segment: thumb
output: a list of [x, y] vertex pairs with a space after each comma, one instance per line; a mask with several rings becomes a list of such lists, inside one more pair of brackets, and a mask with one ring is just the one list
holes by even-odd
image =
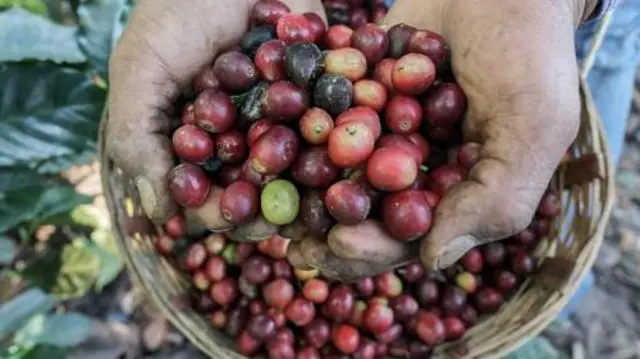
[[[105, 130], [106, 148], [107, 153], [126, 175], [135, 182], [144, 211], [154, 222], [164, 222], [178, 211], [177, 205], [170, 196], [167, 184], [167, 175], [174, 165], [171, 140], [172, 122], [166, 110], [170, 107], [172, 99], [179, 94], [181, 85], [169, 72], [161, 59], [146, 47], [139, 46], [143, 41], [150, 42], [148, 32], [140, 29], [140, 21], [134, 17], [128, 29], [123, 34], [109, 61], [109, 94], [107, 106], [108, 116]], [[138, 19], [144, 9], [137, 8]]]
[[[174, 165], [174, 159], [171, 150], [171, 142], [168, 136], [170, 129], [170, 120], [168, 116], [160, 111], [142, 106], [138, 108], [126, 106], [124, 111], [116, 95], [109, 98], [106, 129], [106, 150], [108, 154], [126, 175], [134, 181], [144, 210], [148, 217], [159, 223], [166, 221], [173, 215], [177, 213], [177, 204], [171, 199], [166, 181], [166, 175]], [[148, 99], [149, 94], [136, 97], [139, 101]], [[140, 119], [134, 122], [130, 119]], [[114, 86], [114, 91], [119, 88]]]
[[[433, 224], [421, 247], [421, 257], [426, 267], [432, 269], [443, 269], [453, 264], [472, 248], [491, 241], [504, 239], [526, 228], [531, 221], [541, 197], [547, 187], [560, 155], [549, 146], [550, 151], [541, 155], [538, 161], [532, 160], [530, 146], [522, 141], [518, 141], [504, 130], [500, 135], [488, 136], [480, 148], [480, 159], [470, 170], [466, 179], [446, 190], [436, 209]], [[430, 173], [430, 184], [438, 188], [438, 178], [451, 178], [451, 172], [462, 168], [456, 164], [448, 164], [436, 169]]]
[[[535, 197], [542, 194], [545, 187], [520, 189], [505, 189], [515, 180], [510, 169], [491, 159], [484, 159], [477, 163], [467, 180], [459, 183], [448, 191], [438, 205], [435, 213], [433, 225], [422, 244], [421, 257], [426, 267], [432, 269], [443, 269], [453, 264], [472, 248], [491, 241], [505, 238], [525, 228], [532, 218], [536, 205]], [[435, 176], [440, 171], [450, 171], [454, 165], [446, 165], [434, 171]], [[506, 184], [502, 188], [497, 184]]]

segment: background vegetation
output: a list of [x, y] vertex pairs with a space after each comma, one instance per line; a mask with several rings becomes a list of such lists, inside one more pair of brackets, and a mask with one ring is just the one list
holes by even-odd
[[84, 341], [91, 332], [91, 320], [81, 314], [68, 311], [65, 304], [68, 300], [80, 297], [93, 290], [100, 290], [114, 279], [122, 269], [109, 227], [108, 219], [100, 209], [100, 191], [82, 190], [77, 184], [83, 168], [90, 167], [95, 158], [99, 121], [106, 97], [108, 56], [123, 27], [132, 4], [130, 0], [0, 0], [0, 358], [15, 359], [63, 359], [72, 347]]

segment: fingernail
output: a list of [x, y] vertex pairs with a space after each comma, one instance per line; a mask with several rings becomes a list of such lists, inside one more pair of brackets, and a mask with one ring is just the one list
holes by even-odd
[[157, 199], [153, 187], [151, 183], [147, 178], [140, 176], [135, 179], [135, 184], [141, 199], [143, 209], [149, 218], [155, 218], [156, 213], [155, 213], [157, 205]]
[[438, 256], [436, 264], [439, 269], [443, 269], [448, 267], [452, 265], [473, 248], [478, 245], [478, 240], [476, 237], [469, 235], [465, 235], [454, 239], [445, 245], [440, 252]]

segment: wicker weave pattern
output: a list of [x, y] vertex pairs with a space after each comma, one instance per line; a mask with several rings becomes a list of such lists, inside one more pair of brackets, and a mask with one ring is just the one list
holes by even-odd
[[[604, 228], [612, 207], [613, 193], [613, 173], [604, 138], [601, 122], [584, 79], [581, 84], [582, 104], [581, 125], [578, 137], [573, 147], [572, 160], [558, 169], [554, 179], [555, 187], [565, 189], [562, 193], [562, 214], [555, 221], [551, 235], [541, 241], [536, 253], [540, 261], [540, 267], [536, 274], [526, 281], [519, 291], [497, 314], [487, 318], [469, 331], [460, 341], [439, 347], [433, 358], [498, 358], [510, 352], [543, 330], [562, 309], [578, 286], [595, 259], [603, 237]], [[131, 179], [124, 177], [104, 152], [104, 138], [100, 138], [103, 185], [117, 241], [133, 278], [143, 287], [176, 328], [209, 357], [219, 359], [244, 358], [233, 351], [233, 342], [224, 335], [215, 331], [208, 322], [185, 305], [184, 295], [189, 286], [188, 281], [165, 260], [156, 255], [151, 235], [139, 233], [130, 234], [129, 218], [143, 215], [139, 200]]]

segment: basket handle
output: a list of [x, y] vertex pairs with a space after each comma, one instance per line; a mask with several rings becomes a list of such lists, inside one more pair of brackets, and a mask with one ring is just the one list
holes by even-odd
[[612, 19], [612, 15], [614, 10], [608, 10], [604, 15], [598, 26], [594, 39], [592, 41], [590, 49], [587, 55], [582, 63], [581, 70], [581, 76], [585, 79], [587, 78], [593, 66], [597, 53], [601, 47], [605, 36]]

